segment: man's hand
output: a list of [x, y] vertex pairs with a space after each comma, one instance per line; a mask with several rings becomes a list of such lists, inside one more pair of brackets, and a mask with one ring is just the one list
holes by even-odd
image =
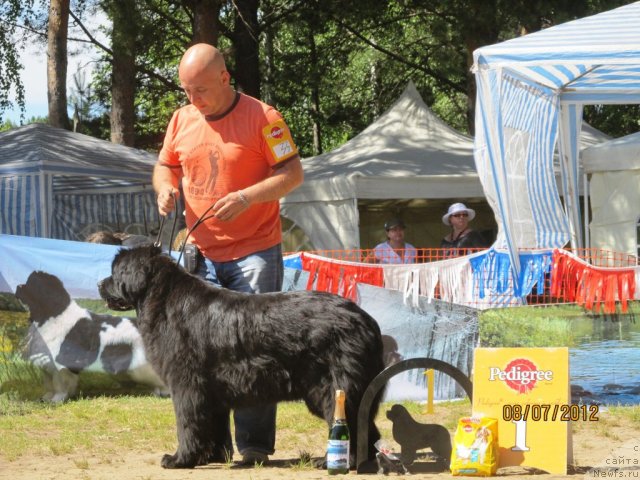
[[179, 197], [179, 190], [173, 186], [169, 186], [160, 190], [159, 189], [157, 200], [159, 212], [161, 215], [166, 216], [176, 208], [176, 202]]
[[215, 213], [215, 217], [223, 221], [230, 221], [236, 218], [250, 206], [250, 201], [245, 194], [239, 191], [232, 192], [221, 198], [214, 204], [213, 210]]

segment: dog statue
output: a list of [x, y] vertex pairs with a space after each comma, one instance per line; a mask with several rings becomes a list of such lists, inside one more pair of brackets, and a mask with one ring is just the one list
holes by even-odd
[[[336, 388], [345, 390], [347, 423], [351, 434], [350, 452], [353, 461], [357, 451], [358, 411], [361, 400], [369, 384], [384, 369], [382, 340], [379, 326], [371, 316], [350, 300], [326, 292], [302, 291], [249, 294], [216, 287], [188, 272], [153, 245], [120, 250], [112, 262], [112, 275], [99, 283], [99, 292], [111, 309], [123, 310], [136, 307], [140, 331], [149, 360], [170, 389], [177, 423], [178, 449], [174, 455], [165, 454], [161, 463], [164, 468], [188, 468], [222, 460], [227, 446], [226, 429], [230, 409], [291, 400], [304, 400], [311, 413], [325, 420], [330, 428], [333, 421]], [[369, 414], [369, 460], [375, 460], [375, 443], [380, 437], [374, 421], [381, 395], [377, 394]]]
[[392, 435], [394, 439], [401, 447], [400, 459], [404, 465], [411, 465], [417, 457], [416, 452], [419, 450], [430, 447], [433, 453], [439, 456], [439, 462], [443, 467], [448, 469], [450, 464], [452, 447], [450, 434], [446, 428], [437, 424], [422, 424], [414, 420], [404, 406], [395, 403], [386, 413], [387, 418], [392, 421], [393, 425], [392, 430]]
[[72, 299], [59, 278], [46, 272], [34, 271], [29, 276], [26, 283], [18, 286], [15, 295], [30, 311], [30, 324], [24, 357], [43, 369], [46, 394], [42, 399], [57, 403], [76, 395], [80, 372], [84, 371], [101, 372], [113, 375], [119, 380], [128, 380], [154, 387], [156, 394], [167, 395], [167, 389], [146, 359], [142, 341], [134, 319], [93, 313], [81, 307]]

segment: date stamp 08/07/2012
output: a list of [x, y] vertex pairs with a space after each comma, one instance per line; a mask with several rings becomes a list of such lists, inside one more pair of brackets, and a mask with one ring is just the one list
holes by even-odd
[[598, 421], [599, 405], [565, 404], [505, 404], [503, 407], [502, 416], [504, 421], [568, 421]]

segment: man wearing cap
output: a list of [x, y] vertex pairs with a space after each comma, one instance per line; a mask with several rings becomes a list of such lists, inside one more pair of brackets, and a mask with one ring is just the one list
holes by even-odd
[[449, 208], [447, 212], [442, 218], [444, 224], [451, 227], [451, 232], [442, 239], [440, 247], [446, 249], [445, 256], [449, 257], [461, 255], [468, 253], [461, 249], [470, 248], [481, 248], [487, 246], [485, 240], [479, 232], [472, 230], [469, 226], [469, 222], [475, 218], [475, 211], [467, 207], [462, 203], [454, 203]]
[[374, 248], [374, 259], [375, 263], [388, 264], [406, 264], [415, 262], [417, 252], [415, 247], [404, 240], [405, 225], [402, 220], [395, 218], [386, 222], [384, 226], [386, 233], [387, 241], [379, 244]]

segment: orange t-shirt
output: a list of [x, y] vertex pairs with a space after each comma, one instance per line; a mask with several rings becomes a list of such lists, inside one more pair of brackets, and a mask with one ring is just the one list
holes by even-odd
[[[185, 198], [187, 227], [191, 228], [197, 220], [219, 199], [231, 192], [244, 189], [270, 176], [275, 165], [297, 155], [297, 150], [288, 128], [279, 112], [272, 107], [254, 98], [239, 93], [236, 102], [228, 113], [209, 121], [191, 104], [177, 110], [170, 121], [159, 157], [159, 163], [168, 167], [181, 169], [182, 187]], [[233, 221], [223, 222], [215, 218], [208, 219], [193, 231], [190, 239], [206, 257], [216, 261], [231, 261], [271, 247], [281, 242], [281, 226], [278, 200], [264, 203], [253, 204]]]

